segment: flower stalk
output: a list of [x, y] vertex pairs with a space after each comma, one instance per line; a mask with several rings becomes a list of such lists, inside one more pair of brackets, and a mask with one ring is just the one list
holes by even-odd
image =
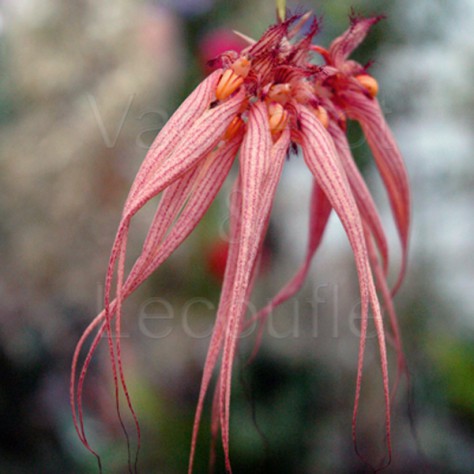
[[276, 0], [276, 7], [277, 15], [277, 19], [282, 22], [285, 20], [286, 16], [286, 0]]

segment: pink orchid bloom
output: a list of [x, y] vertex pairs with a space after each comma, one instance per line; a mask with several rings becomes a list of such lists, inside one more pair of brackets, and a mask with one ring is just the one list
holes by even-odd
[[[229, 248], [220, 301], [204, 369], [192, 435], [189, 468], [191, 472], [205, 397], [219, 360], [220, 365], [213, 404], [212, 431], [215, 438], [220, 430], [226, 468], [230, 472], [229, 429], [232, 371], [239, 335], [249, 321], [245, 322], [246, 305], [251, 295], [263, 241], [269, 222], [274, 195], [290, 149], [298, 145], [315, 180], [311, 200], [308, 248], [305, 261], [292, 279], [256, 317], [261, 326], [274, 307], [295, 294], [302, 285], [321, 240], [332, 208], [340, 219], [353, 250], [360, 288], [361, 306], [361, 332], [352, 427], [354, 442], [367, 334], [368, 313], [372, 312], [378, 340], [385, 404], [386, 441], [389, 458], [391, 454], [390, 425], [390, 393], [386, 347], [386, 336], [377, 289], [380, 293], [389, 317], [390, 331], [386, 334], [398, 353], [399, 372], [405, 368], [400, 337], [392, 299], [402, 280], [406, 267], [410, 210], [409, 185], [402, 158], [376, 99], [377, 84], [364, 67], [348, 58], [379, 18], [352, 19], [350, 28], [326, 49], [311, 44], [319, 25], [313, 20], [308, 33], [298, 38], [302, 24], [308, 20], [308, 15], [290, 18], [269, 28], [258, 42], [253, 42], [239, 53], [229, 51], [219, 58], [220, 68], [208, 76], [179, 108], [159, 134], [146, 156], [129, 193], [113, 246], [106, 278], [104, 309], [90, 324], [79, 341], [73, 358], [70, 393], [75, 427], [83, 444], [98, 457], [86, 437], [83, 420], [82, 392], [85, 378], [93, 355], [103, 334], [107, 336], [113, 372], [119, 418], [119, 394], [123, 393], [135, 422], [140, 443], [140, 432], [123, 373], [120, 338], [123, 301], [164, 262], [195, 228], [219, 191], [237, 156], [240, 171], [232, 194]], [[401, 242], [402, 262], [400, 275], [391, 291], [387, 281], [389, 260], [387, 240], [374, 201], [352, 157], [345, 133], [347, 119], [357, 120], [361, 125], [386, 188]], [[129, 227], [133, 217], [149, 200], [161, 193], [162, 197], [139, 256], [128, 274], [124, 271]], [[87, 339], [94, 335], [84, 361], [79, 368], [79, 355]], [[327, 64], [318, 67], [313, 60], [319, 53]]]

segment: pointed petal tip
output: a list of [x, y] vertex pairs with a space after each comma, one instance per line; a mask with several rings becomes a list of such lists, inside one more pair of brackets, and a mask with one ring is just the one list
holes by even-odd
[[349, 14], [349, 18], [351, 26], [361, 22], [365, 22], [369, 24], [369, 27], [376, 24], [376, 23], [387, 18], [387, 14], [381, 14], [367, 17], [360, 13], [353, 7], [352, 7]]

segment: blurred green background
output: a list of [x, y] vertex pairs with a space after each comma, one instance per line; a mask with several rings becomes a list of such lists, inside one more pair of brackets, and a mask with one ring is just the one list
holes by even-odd
[[[150, 142], [180, 102], [203, 77], [208, 51], [229, 41], [228, 34], [233, 28], [257, 39], [275, 17], [273, 1], [154, 0], [0, 0], [0, 473], [97, 473], [95, 460], [81, 445], [74, 431], [69, 406], [69, 370], [74, 347], [84, 328], [101, 308], [102, 284], [112, 241], [127, 191]], [[386, 473], [474, 473], [474, 248], [473, 71], [474, 61], [474, 0], [431, 0], [380, 2], [369, 0], [323, 0], [288, 3], [296, 11], [312, 10], [324, 20], [318, 41], [322, 46], [346, 29], [351, 6], [364, 14], [385, 13], [388, 19], [376, 26], [355, 57], [364, 63], [374, 58], [373, 73], [381, 85], [380, 100], [406, 160], [413, 188], [413, 223], [409, 274], [396, 300], [412, 382], [411, 391], [403, 382], [393, 410], [393, 461]], [[245, 364], [255, 336], [252, 332], [242, 339], [240, 359], [236, 366], [231, 416], [231, 455], [235, 473], [353, 473], [372, 472], [354, 454], [350, 424], [356, 373], [358, 289], [351, 253], [342, 230], [334, 217], [303, 292], [277, 310], [267, 326], [261, 351], [252, 364]], [[143, 432], [140, 473], [186, 473], [192, 423], [202, 370], [219, 293], [219, 247], [226, 230], [229, 183], [207, 217], [189, 240], [126, 305], [123, 343], [126, 372]], [[304, 254], [311, 177], [297, 156], [290, 158], [281, 183], [267, 243], [268, 260], [252, 299], [250, 310], [265, 303], [293, 273]], [[95, 358], [85, 390], [86, 426], [91, 442], [102, 455], [105, 473], [128, 472], [126, 442], [117, 420], [106, 348], [104, 343]], [[376, 462], [384, 452], [383, 406], [375, 340], [370, 337], [358, 433], [362, 453]], [[400, 254], [386, 199], [359, 129], [350, 127], [350, 143], [380, 206], [393, 246], [392, 259], [397, 263]], [[136, 217], [130, 244], [130, 255], [136, 257], [154, 210], [149, 206]], [[196, 472], [206, 472], [209, 446], [209, 410], [207, 406], [200, 434]]]

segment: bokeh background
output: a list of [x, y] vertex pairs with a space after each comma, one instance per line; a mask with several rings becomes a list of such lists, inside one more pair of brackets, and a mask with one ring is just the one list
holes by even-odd
[[[122, 203], [149, 144], [176, 107], [205, 74], [206, 58], [223, 45], [233, 45], [232, 28], [257, 38], [274, 19], [274, 2], [199, 0], [0, 0], [0, 471], [12, 473], [97, 473], [95, 460], [81, 445], [74, 432], [69, 405], [69, 369], [74, 346], [85, 327], [100, 309], [104, 274]], [[386, 473], [474, 473], [474, 238], [474, 135], [474, 88], [471, 81], [474, 68], [474, 0], [429, 0], [382, 2], [367, 0], [307, 1], [289, 4], [290, 8], [311, 9], [324, 20], [318, 40], [323, 46], [347, 27], [350, 6], [365, 14], [385, 13], [388, 19], [376, 26], [355, 57], [364, 62], [374, 59], [372, 70], [381, 87], [380, 100], [405, 157], [413, 189], [413, 221], [409, 273], [396, 301], [412, 380], [411, 389], [403, 382], [393, 410], [394, 458]], [[234, 472], [289, 473], [358, 473], [371, 471], [355, 455], [350, 431], [357, 353], [357, 285], [351, 252], [337, 219], [333, 219], [304, 291], [276, 311], [268, 324], [260, 353], [250, 366], [245, 363], [252, 345], [252, 331], [242, 339], [240, 359], [236, 367], [232, 404], [231, 447]], [[219, 292], [229, 190], [228, 184], [204, 221], [188, 241], [127, 304], [123, 342], [126, 371], [143, 432], [140, 473], [186, 473], [191, 429], [203, 363]], [[260, 307], [288, 279], [304, 255], [310, 178], [301, 159], [294, 155], [286, 165], [266, 245], [268, 254], [250, 309]], [[126, 442], [116, 418], [106, 347], [102, 343], [85, 388], [86, 424], [90, 439], [103, 458], [104, 473], [128, 472]], [[359, 427], [360, 450], [376, 463], [384, 451], [383, 410], [375, 338], [370, 338]], [[350, 144], [380, 205], [393, 247], [393, 261], [399, 262], [400, 253], [386, 198], [359, 129], [350, 127]], [[209, 444], [209, 412], [207, 408], [199, 440], [196, 472], [206, 472]], [[146, 207], [134, 224], [130, 255], [136, 255], [153, 212]]]

